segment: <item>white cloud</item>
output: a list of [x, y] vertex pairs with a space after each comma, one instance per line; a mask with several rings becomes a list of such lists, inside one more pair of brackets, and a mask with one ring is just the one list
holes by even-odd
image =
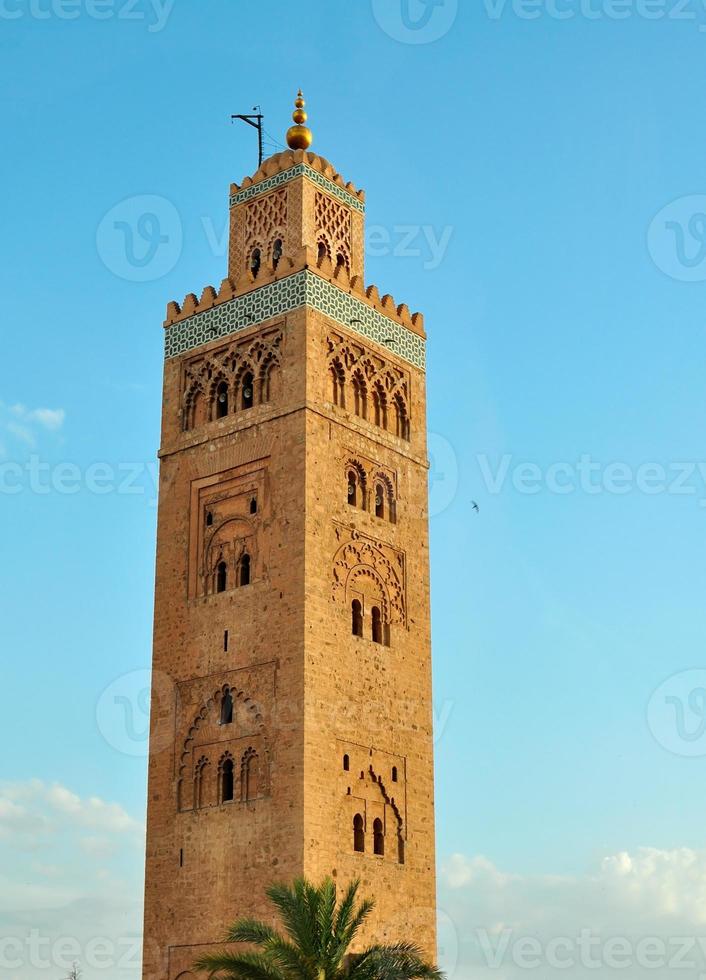
[[670, 976], [680, 954], [692, 972], [676, 974], [697, 977], [706, 973], [706, 850], [641, 848], [632, 853], [623, 852], [605, 857], [592, 871], [579, 875], [525, 875], [504, 872], [482, 856], [453, 855], [441, 866], [440, 905], [444, 912], [442, 934], [450, 976], [513, 980], [533, 970], [542, 977], [559, 972], [570, 979], [618, 973], [627, 979]]
[[64, 425], [66, 414], [64, 409], [43, 407], [29, 408], [20, 402], [8, 406], [0, 400], [0, 431], [14, 440], [21, 442], [30, 447], [36, 446], [38, 436], [41, 432], [58, 433]]
[[[0, 784], [0, 913], [4, 943], [9, 936], [17, 963], [3, 972], [29, 980], [66, 975], [73, 959], [82, 963], [84, 980], [95, 980], [109, 976], [118, 980], [138, 980], [140, 972], [138, 943], [141, 927], [144, 826], [119, 805], [96, 797], [81, 797], [62, 785], [34, 780]], [[90, 964], [92, 944], [99, 938], [113, 951], [109, 968]], [[41, 938], [42, 957], [35, 956], [32, 935]], [[67, 943], [76, 947], [67, 964], [63, 958]]]

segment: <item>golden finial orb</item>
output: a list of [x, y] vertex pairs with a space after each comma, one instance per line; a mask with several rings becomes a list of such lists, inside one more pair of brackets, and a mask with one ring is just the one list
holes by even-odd
[[287, 131], [286, 138], [288, 146], [294, 150], [307, 150], [312, 145], [313, 139], [312, 131], [305, 125], [308, 118], [305, 108], [306, 103], [300, 88], [295, 104], [295, 110], [292, 117], [295, 124]]

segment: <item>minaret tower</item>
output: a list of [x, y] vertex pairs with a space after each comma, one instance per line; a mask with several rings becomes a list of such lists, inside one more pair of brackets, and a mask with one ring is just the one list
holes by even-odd
[[267, 159], [255, 175], [232, 187], [228, 278], [167, 308], [157, 558], [146, 878], [144, 980], [191, 980], [194, 959], [220, 944], [227, 926], [241, 914], [270, 917], [263, 890], [275, 880], [332, 875], [342, 886], [358, 876], [378, 909], [362, 942], [414, 940], [435, 957], [435, 866], [424, 319], [364, 282], [365, 195], [341, 177], [327, 160], [309, 151], [312, 136], [300, 92], [286, 150]]

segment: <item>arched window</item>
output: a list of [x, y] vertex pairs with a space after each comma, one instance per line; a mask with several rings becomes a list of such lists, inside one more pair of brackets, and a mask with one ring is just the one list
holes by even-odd
[[400, 865], [405, 865], [405, 845], [404, 841], [401, 836], [398, 840], [398, 860]]
[[283, 253], [283, 244], [282, 239], [279, 238], [275, 240], [273, 247], [272, 258], [273, 267], [276, 271], [277, 268]]
[[216, 410], [215, 414], [217, 419], [223, 418], [227, 416], [229, 407], [228, 390], [228, 383], [224, 381], [217, 386], [216, 393]]
[[206, 526], [209, 527], [213, 526], [213, 514], [210, 510], [206, 515]]
[[348, 474], [348, 485], [347, 492], [349, 506], [358, 507], [359, 497], [358, 474], [352, 469]]
[[234, 764], [232, 758], [227, 758], [222, 762], [221, 769], [221, 802], [232, 802], [234, 799]]
[[392, 769], [392, 780], [393, 784], [398, 782], [398, 770], [396, 766], [395, 765]]
[[348, 754], [346, 754], [343, 758], [343, 769], [346, 773], [350, 771], [350, 758]]
[[374, 821], [373, 829], [374, 839], [374, 854], [378, 856], [384, 856], [385, 852], [385, 837], [383, 823], [379, 818]]
[[395, 399], [396, 434], [398, 437], [408, 441], [410, 440], [410, 424], [406, 406], [402, 398], [398, 396]]
[[356, 415], [364, 419], [367, 419], [367, 389], [364, 380], [361, 375], [356, 374], [353, 379], [354, 403], [354, 410]]
[[250, 263], [250, 270], [254, 278], [257, 278], [261, 267], [261, 252], [260, 248], [254, 248], [251, 254]]
[[254, 381], [252, 373], [248, 372], [244, 376], [242, 380], [242, 397], [241, 406], [243, 410], [252, 408], [254, 403]]
[[221, 593], [225, 592], [227, 587], [227, 565], [225, 561], [220, 561], [217, 567], [216, 574], [216, 592]]
[[339, 252], [336, 258], [336, 264], [337, 268], [345, 267], [346, 269], [348, 266], [348, 261], [345, 255]]
[[254, 496], [250, 502], [250, 514], [252, 515], [257, 514], [258, 510], [258, 505], [257, 500]]
[[377, 607], [373, 607], [372, 612], [372, 636], [373, 642], [383, 645], [384, 637], [382, 617], [380, 609]]
[[365, 853], [365, 836], [364, 821], [362, 815], [356, 814], [353, 821], [354, 837], [354, 851], [357, 853]]
[[251, 559], [248, 553], [244, 553], [240, 559], [238, 566], [238, 570], [237, 585], [240, 587], [249, 585], [251, 580]]
[[320, 265], [324, 258], [328, 257], [328, 248], [325, 241], [321, 240], [318, 244], [318, 248], [317, 253], [318, 264]]
[[251, 801], [257, 799], [259, 795], [259, 759], [257, 754], [254, 749], [250, 749], [244, 754], [241, 770], [241, 782], [242, 800], [246, 801]]
[[380, 385], [376, 385], [373, 390], [374, 421], [376, 426], [387, 429], [387, 402], [384, 390]]
[[352, 604], [352, 632], [354, 636], [363, 638], [363, 618], [362, 605], [360, 601], [356, 599]]
[[223, 697], [221, 707], [221, 725], [228, 725], [233, 723], [233, 699], [230, 690], [228, 690]]
[[377, 484], [375, 488], [375, 514], [377, 518], [385, 519], [385, 502], [386, 490], [382, 484]]
[[334, 361], [330, 367], [332, 386], [332, 400], [335, 405], [345, 408], [345, 374], [342, 366], [338, 361]]

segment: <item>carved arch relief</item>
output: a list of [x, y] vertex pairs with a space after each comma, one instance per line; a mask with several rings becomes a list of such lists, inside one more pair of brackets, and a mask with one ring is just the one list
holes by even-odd
[[406, 583], [404, 554], [387, 545], [375, 541], [349, 528], [336, 526], [336, 535], [339, 546], [333, 559], [333, 599], [349, 607], [356, 599], [373, 608], [376, 600], [381, 603], [385, 624], [406, 625]]
[[[177, 802], [179, 811], [197, 810], [234, 803], [247, 803], [270, 795], [270, 760], [269, 737], [260, 706], [243, 691], [232, 685], [223, 685], [216, 689], [194, 718], [186, 734], [179, 759], [177, 777]], [[229, 709], [224, 712], [224, 702]]]

